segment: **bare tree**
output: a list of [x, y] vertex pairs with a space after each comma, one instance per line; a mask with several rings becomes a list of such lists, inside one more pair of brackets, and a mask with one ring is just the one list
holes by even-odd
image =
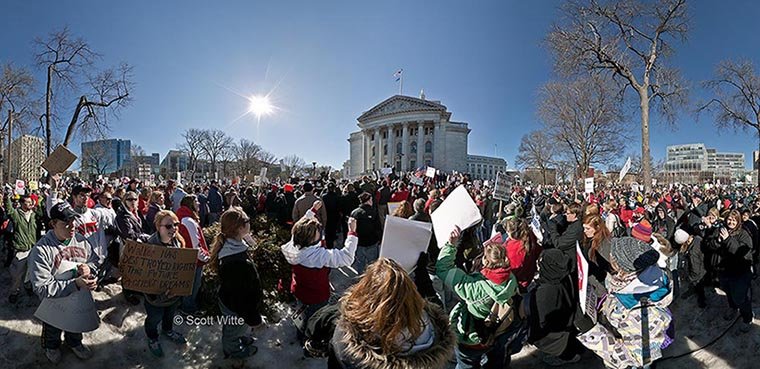
[[620, 102], [615, 97], [614, 88], [609, 81], [597, 74], [568, 81], [549, 83], [540, 90], [539, 115], [546, 127], [550, 143], [558, 146], [561, 155], [565, 155], [575, 163], [576, 178], [583, 178], [592, 164], [601, 164], [614, 160], [622, 151], [625, 146], [625, 127]]
[[203, 132], [200, 149], [211, 164], [212, 170], [217, 171], [217, 163], [223, 152], [231, 150], [233, 147], [233, 139], [223, 131], [219, 130], [207, 130]]
[[178, 145], [178, 149], [187, 153], [189, 159], [188, 168], [194, 173], [197, 168], [197, 163], [200, 158], [202, 158], [203, 152], [202, 147], [204, 131], [199, 129], [189, 129], [182, 134], [184, 142]]
[[518, 167], [525, 168], [529, 167], [538, 168], [541, 172], [543, 180], [543, 184], [547, 184], [546, 172], [553, 162], [556, 151], [556, 144], [549, 138], [543, 130], [535, 130], [523, 136], [518, 151], [518, 155], [515, 162]]
[[260, 165], [264, 167], [269, 167], [274, 165], [277, 164], [277, 159], [275, 155], [267, 151], [262, 150], [258, 154], [257, 158]]
[[[650, 106], [654, 104], [666, 121], [673, 122], [677, 110], [686, 104], [686, 91], [678, 70], [666, 67], [662, 60], [674, 52], [669, 41], [685, 39], [688, 28], [688, 17], [684, 0], [659, 0], [652, 2], [622, 0], [606, 1], [571, 1], [562, 9], [565, 17], [563, 24], [554, 26], [548, 37], [548, 44], [555, 57], [556, 68], [562, 73], [569, 74], [581, 71], [606, 73], [619, 83], [621, 97], [629, 87], [635, 91], [641, 116], [642, 157], [650, 158], [649, 136]], [[646, 159], [643, 163], [643, 175], [646, 189], [651, 189], [651, 163]]]
[[306, 164], [305, 160], [301, 158], [294, 154], [283, 157], [280, 161], [281, 165], [285, 167], [285, 172], [289, 175], [294, 173], [305, 168], [307, 164]]
[[145, 151], [141, 146], [137, 145], [132, 145], [130, 151], [131, 156], [135, 157], [136, 156], [146, 156], [146, 152]]
[[247, 174], [260, 168], [260, 165], [258, 165], [259, 155], [262, 151], [262, 148], [251, 141], [241, 138], [235, 146], [234, 152], [236, 161], [237, 161], [242, 174]]
[[[717, 127], [747, 130], [753, 131], [758, 137], [758, 144], [760, 150], [760, 75], [756, 74], [753, 63], [749, 61], [723, 61], [718, 65], [715, 79], [705, 82], [705, 86], [712, 91], [714, 97], [706, 103], [700, 104], [699, 111], [710, 111], [715, 115]], [[758, 166], [758, 184], [760, 187], [760, 166]]]
[[112, 156], [108, 155], [104, 147], [100, 145], [96, 145], [91, 147], [88, 151], [84, 152], [81, 158], [81, 170], [87, 173], [91, 176], [96, 175], [104, 175], [108, 174], [108, 168], [115, 164], [113, 160]]
[[[83, 137], [105, 137], [109, 128], [108, 119], [109, 115], [118, 116], [120, 109], [126, 106], [131, 102], [130, 91], [132, 87], [132, 67], [123, 63], [119, 68], [105, 70], [98, 74], [89, 78], [90, 94], [81, 95], [65, 134], [63, 145], [68, 146], [78, 125]], [[85, 112], [84, 116], [80, 119], [81, 112]]]
[[68, 26], [50, 34], [47, 39], [37, 38], [35, 44], [37, 51], [35, 57], [38, 65], [46, 69], [45, 113], [43, 113], [47, 155], [51, 152], [53, 129], [52, 124], [54, 111], [54, 92], [61, 93], [65, 90], [76, 90], [79, 84], [79, 79], [84, 72], [93, 65], [95, 59], [99, 57], [82, 38], [74, 37], [69, 31]]
[[35, 83], [35, 79], [27, 69], [22, 67], [16, 67], [11, 63], [7, 63], [2, 66], [2, 74], [0, 74], [0, 121], [2, 124], [1, 131], [5, 132], [7, 129], [8, 118], [6, 112], [6, 106], [14, 115], [14, 124], [13, 131], [19, 134], [29, 133], [30, 129], [30, 124], [34, 109], [34, 103], [31, 97], [33, 88]]

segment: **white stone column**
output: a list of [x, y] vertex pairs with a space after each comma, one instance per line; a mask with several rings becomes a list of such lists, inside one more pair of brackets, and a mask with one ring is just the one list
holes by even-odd
[[402, 151], [403, 155], [401, 158], [401, 170], [405, 171], [409, 170], [408, 165], [409, 161], [411, 158], [411, 154], [409, 148], [409, 129], [410, 127], [409, 122], [403, 122], [402, 125]]
[[384, 142], [382, 136], [382, 132], [381, 128], [379, 128], [375, 131], [377, 132], [376, 137], [376, 144], [377, 142], [376, 149], [376, 169], [380, 171], [383, 167], [383, 150]]
[[424, 122], [419, 121], [417, 127], [418, 127], [417, 136], [417, 149], [416, 166], [421, 168], [424, 164], [424, 135]]
[[366, 129], [364, 132], [366, 144], [365, 149], [366, 154], [364, 159], [365, 167], [365, 172], [369, 173], [372, 169], [372, 153], [371, 149], [373, 142], [371, 139], [373, 132], [371, 129]]
[[389, 167], [393, 167], [395, 164], [396, 153], [395, 152], [395, 136], [394, 132], [395, 126], [392, 124], [387, 127], [388, 138], [387, 139], [388, 153], [385, 159], [385, 161], [389, 163]]

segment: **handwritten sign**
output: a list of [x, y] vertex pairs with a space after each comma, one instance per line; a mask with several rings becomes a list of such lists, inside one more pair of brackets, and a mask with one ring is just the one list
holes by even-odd
[[588, 178], [585, 178], [584, 183], [584, 187], [585, 193], [593, 193], [594, 191], [594, 178], [592, 177]]
[[[96, 305], [90, 291], [85, 289], [80, 289], [64, 297], [52, 298], [44, 298], [35, 312], [34, 316], [56, 328], [69, 332], [78, 333], [93, 331], [97, 329], [100, 323], [100, 319], [98, 315]], [[76, 272], [78, 263], [68, 260], [62, 260], [55, 271], [54, 279], [60, 281], [70, 281], [70, 283], [76, 283], [72, 280], [76, 277]]]
[[507, 174], [503, 172], [497, 172], [494, 188], [493, 198], [497, 200], [502, 200], [506, 201], [510, 200], [510, 187], [512, 186], [512, 182]]
[[123, 288], [150, 294], [160, 294], [168, 291], [175, 296], [191, 296], [196, 265], [197, 249], [173, 248], [128, 241], [121, 257], [119, 266], [122, 273], [122, 284]]
[[76, 160], [77, 156], [64, 146], [60, 144], [41, 165], [46, 171], [52, 175], [65, 172]]
[[421, 186], [425, 185], [424, 184], [424, 180], [422, 178], [414, 176], [413, 175], [410, 179], [410, 183], [414, 185]]
[[432, 178], [434, 178], [436, 174], [436, 169], [432, 167], [428, 167], [426, 171], [426, 176]]

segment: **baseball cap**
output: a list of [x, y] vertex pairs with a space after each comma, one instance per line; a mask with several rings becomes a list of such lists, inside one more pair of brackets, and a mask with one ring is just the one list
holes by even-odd
[[50, 210], [50, 216], [51, 220], [59, 220], [67, 222], [78, 217], [80, 215], [76, 212], [75, 212], [69, 204], [65, 202], [60, 202], [52, 206]]

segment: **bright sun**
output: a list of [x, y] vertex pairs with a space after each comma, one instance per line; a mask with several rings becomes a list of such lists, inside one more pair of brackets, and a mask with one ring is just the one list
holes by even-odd
[[250, 103], [249, 107], [249, 111], [259, 117], [264, 115], [268, 115], [272, 113], [274, 109], [267, 96], [253, 96], [249, 98]]

